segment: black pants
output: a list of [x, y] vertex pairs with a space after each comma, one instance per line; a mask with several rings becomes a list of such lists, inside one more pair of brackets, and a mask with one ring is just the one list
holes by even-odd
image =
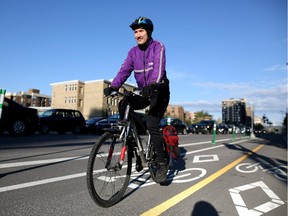
[[128, 101], [132, 109], [135, 110], [143, 109], [149, 106], [149, 111], [146, 117], [147, 123], [147, 128], [151, 136], [151, 142], [153, 143], [157, 156], [157, 161], [163, 161], [165, 158], [165, 154], [162, 134], [159, 129], [159, 124], [165, 112], [170, 100], [170, 95], [169, 84], [161, 84], [157, 89], [150, 94], [150, 99], [137, 95], [127, 97], [127, 101], [122, 100], [119, 104], [119, 111], [121, 118], [123, 118], [126, 106]]

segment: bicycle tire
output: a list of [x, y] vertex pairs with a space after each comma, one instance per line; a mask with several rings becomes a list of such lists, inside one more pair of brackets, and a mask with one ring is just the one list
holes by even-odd
[[[131, 149], [127, 148], [122, 168], [119, 168], [120, 153], [124, 142], [119, 139], [119, 134], [112, 133], [110, 132], [106, 132], [101, 136], [95, 144], [90, 154], [88, 162], [86, 179], [89, 193], [94, 202], [100, 206], [105, 207], [109, 207], [115, 204], [120, 201], [124, 194], [128, 186], [130, 180], [132, 164], [132, 154]], [[111, 161], [108, 170], [106, 167], [108, 158], [108, 154], [110, 147], [113, 143], [115, 144], [113, 153]]]
[[149, 159], [147, 165], [148, 163], [148, 167], [150, 174], [150, 175], [153, 181], [155, 181], [157, 170], [156, 153], [154, 149], [154, 146], [152, 145], [151, 144], [148, 150], [148, 157]]

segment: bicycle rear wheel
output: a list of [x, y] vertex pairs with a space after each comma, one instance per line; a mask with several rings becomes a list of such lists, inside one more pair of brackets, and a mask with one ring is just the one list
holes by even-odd
[[[125, 192], [129, 183], [131, 172], [132, 160], [132, 156], [131, 152], [127, 147], [126, 151], [123, 151], [123, 141], [119, 139], [119, 134], [115, 134], [108, 132], [104, 133], [96, 143], [92, 150], [88, 161], [87, 172], [87, 184], [89, 193], [94, 202], [103, 207], [109, 207], [117, 203], [121, 199]], [[120, 155], [121, 151], [124, 152], [125, 156], [122, 165], [120, 162]]]
[[148, 162], [147, 160], [148, 167], [150, 174], [151, 177], [153, 181], [155, 181], [157, 170], [156, 153], [154, 149], [154, 146], [152, 145], [150, 145], [148, 151]]

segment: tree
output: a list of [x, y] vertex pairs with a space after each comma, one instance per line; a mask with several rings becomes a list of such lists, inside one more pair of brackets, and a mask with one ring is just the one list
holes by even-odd
[[263, 130], [264, 128], [264, 126], [260, 123], [256, 124], [255, 123], [254, 129], [257, 130]]
[[193, 122], [196, 123], [197, 123], [205, 119], [209, 119], [210, 120], [212, 119], [212, 115], [211, 115], [206, 111], [200, 111], [195, 113], [195, 117]]

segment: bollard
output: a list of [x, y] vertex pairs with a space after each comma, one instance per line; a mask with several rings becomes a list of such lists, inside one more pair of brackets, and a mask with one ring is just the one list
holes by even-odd
[[213, 128], [213, 137], [212, 144], [215, 144], [216, 142], [216, 123], [214, 123]]
[[247, 138], [246, 137], [246, 128], [243, 133], [243, 139]]
[[1, 120], [2, 113], [2, 109], [5, 95], [6, 91], [7, 90], [0, 89], [0, 118]]
[[167, 125], [170, 125], [171, 123], [171, 117], [169, 115], [167, 118]]
[[232, 135], [232, 139], [234, 142], [235, 138], [235, 126], [233, 124]]

